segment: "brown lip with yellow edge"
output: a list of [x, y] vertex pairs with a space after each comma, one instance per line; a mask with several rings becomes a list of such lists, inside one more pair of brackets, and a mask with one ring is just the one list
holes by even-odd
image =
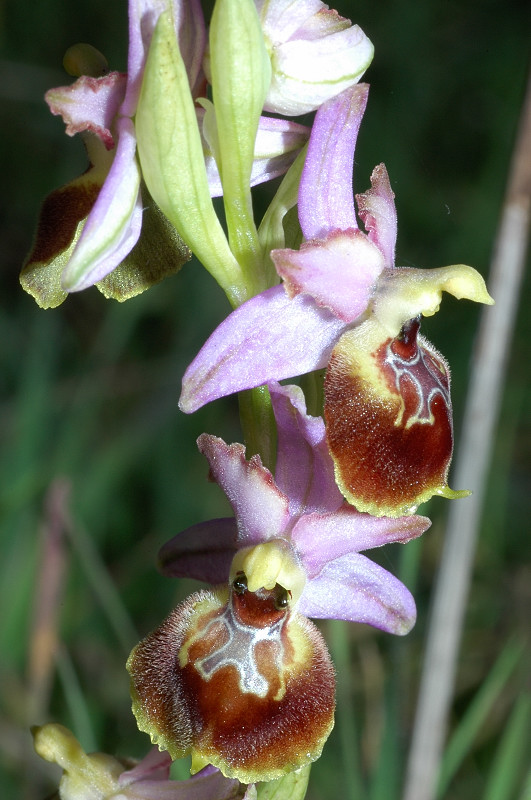
[[329, 448], [334, 460], [337, 482], [346, 499], [360, 510], [379, 516], [398, 516], [414, 512], [419, 504], [433, 495], [445, 492], [453, 445], [453, 438], [449, 370], [442, 356], [422, 337], [418, 335], [420, 320], [415, 318], [404, 325], [399, 337], [386, 339], [371, 353], [366, 352], [364, 343], [357, 347], [356, 331], [341, 338], [334, 349], [326, 373], [324, 410]]
[[304, 617], [292, 611], [285, 602], [286, 591], [277, 585], [271, 590], [262, 589], [253, 593], [242, 587], [199, 592], [177, 607], [163, 623], [134, 649], [128, 661], [132, 684], [133, 707], [140, 729], [150, 734], [153, 741], [176, 758], [191, 753], [197, 769], [209, 763], [217, 767], [227, 776], [248, 783], [278, 778], [317, 759], [333, 726], [335, 683], [334, 671], [324, 641], [316, 627]]

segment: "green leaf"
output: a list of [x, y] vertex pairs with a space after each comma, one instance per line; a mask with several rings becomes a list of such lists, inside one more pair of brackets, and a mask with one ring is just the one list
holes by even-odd
[[257, 800], [303, 800], [306, 794], [310, 774], [311, 764], [298, 770], [290, 773], [281, 778], [273, 781], [257, 784]]
[[470, 705], [450, 739], [442, 761], [437, 790], [437, 798], [446, 797], [449, 784], [470, 750], [488, 715], [498, 700], [508, 680], [515, 669], [523, 653], [523, 645], [519, 642], [512, 640], [507, 643], [480, 689], [479, 689]]
[[528, 691], [516, 698], [513, 709], [496, 752], [488, 780], [484, 800], [508, 800], [513, 797], [516, 784], [521, 775], [522, 767], [527, 763], [531, 730], [531, 695]]

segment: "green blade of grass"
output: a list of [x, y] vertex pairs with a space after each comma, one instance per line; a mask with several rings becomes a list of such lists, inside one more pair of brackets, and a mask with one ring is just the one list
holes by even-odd
[[337, 691], [336, 723], [338, 727], [343, 760], [343, 777], [345, 793], [345, 798], [351, 800], [363, 800], [367, 797], [361, 775], [361, 769], [358, 755], [360, 750], [355, 720], [355, 711], [352, 701], [349, 678], [352, 673], [346, 622], [331, 619], [328, 626], [330, 650], [339, 676]]
[[525, 763], [524, 759], [528, 758], [528, 752], [531, 730], [531, 694], [527, 692], [516, 698], [513, 709], [497, 751], [490, 771], [484, 800], [510, 800], [514, 795], [517, 782]]
[[437, 789], [437, 798], [445, 797], [450, 782], [470, 750], [481, 728], [522, 656], [524, 648], [521, 642], [510, 640], [505, 646], [485, 681], [475, 696], [450, 739], [442, 760]]
[[71, 715], [73, 732], [79, 740], [86, 752], [95, 752], [98, 748], [91, 720], [92, 716], [70, 657], [65, 648], [58, 648], [56, 655], [57, 669], [63, 692]]

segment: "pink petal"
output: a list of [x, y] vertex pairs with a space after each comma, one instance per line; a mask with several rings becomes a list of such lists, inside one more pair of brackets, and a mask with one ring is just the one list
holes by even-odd
[[273, 538], [282, 537], [289, 524], [290, 518], [288, 507], [288, 499], [277, 487], [270, 472], [262, 465], [259, 456], [253, 456], [248, 462], [245, 458], [245, 447], [240, 444], [227, 445], [222, 439], [203, 433], [197, 440], [199, 451], [204, 454], [209, 462], [212, 476], [225, 493], [234, 511], [238, 526], [238, 543], [240, 547], [258, 543]]
[[362, 551], [378, 547], [394, 542], [407, 542], [419, 536], [430, 527], [432, 521], [422, 516], [410, 516], [397, 518], [377, 517], [357, 511], [353, 506], [344, 503], [335, 513], [314, 513], [303, 516], [296, 524], [292, 532], [292, 539], [301, 557], [310, 578], [315, 576], [331, 561], [349, 553]]
[[137, 781], [148, 779], [155, 781], [168, 780], [172, 759], [168, 753], [159, 751], [158, 747], [154, 746], [150, 750], [146, 756], [133, 768], [125, 771], [119, 776], [118, 781], [119, 786], [126, 786]]
[[394, 198], [385, 164], [381, 164], [373, 170], [371, 177], [371, 189], [364, 193], [356, 195], [359, 213], [361, 219], [368, 234], [368, 238], [377, 246], [384, 256], [384, 266], [390, 268], [394, 267], [395, 261], [395, 250], [397, 234], [397, 216]]
[[206, 41], [206, 30], [199, 0], [129, 0], [129, 30], [128, 81], [126, 96], [121, 109], [123, 115], [132, 117], [136, 111], [146, 60], [153, 32], [161, 13], [171, 11], [183, 59], [186, 65], [191, 87], [196, 83], [200, 69]]
[[288, 0], [255, 0], [258, 13], [260, 17], [265, 36], [275, 45], [286, 41], [301, 28], [307, 20], [317, 13], [324, 7], [321, 0], [299, 0], [295, 2]]
[[88, 131], [97, 135], [109, 150], [113, 148], [115, 143], [111, 130], [115, 118], [125, 93], [127, 76], [117, 72], [112, 72], [102, 77], [97, 78], [82, 76], [70, 86], [54, 88], [45, 93], [45, 99], [54, 115], [60, 115], [66, 124], [66, 133], [71, 136], [84, 131]]
[[133, 122], [123, 116], [117, 123], [119, 138], [115, 157], [103, 186], [86, 222], [82, 233], [62, 276], [63, 287], [68, 291], [77, 291], [88, 287], [100, 280], [116, 268], [135, 245], [140, 235], [142, 218], [142, 199], [140, 193], [140, 172], [135, 158], [136, 144]]
[[323, 240], [313, 240], [302, 245], [300, 251], [288, 250], [273, 250], [271, 255], [278, 273], [284, 279], [287, 292], [292, 297], [301, 293], [311, 295], [320, 307], [327, 308], [347, 324], [358, 318], [367, 308], [377, 280], [384, 267], [382, 255], [379, 249], [369, 241], [368, 237], [358, 230], [351, 229], [346, 231], [333, 231]]
[[289, 299], [282, 286], [276, 286], [252, 298], [229, 315], [214, 332], [185, 372], [179, 406], [186, 413], [191, 413], [212, 400], [246, 389], [262, 385], [272, 380], [280, 380], [309, 372], [326, 366], [331, 352], [344, 327], [343, 323], [326, 310], [318, 308], [312, 299], [302, 296]]
[[[232, 800], [237, 796], [240, 785], [237, 780], [224, 777], [220, 771], [209, 765], [188, 779], [180, 781], [155, 777], [142, 778], [131, 781], [130, 776], [147, 760], [145, 759], [133, 770], [122, 773], [118, 780], [118, 787], [124, 791], [116, 794], [117, 800], [157, 800], [213, 800]], [[160, 753], [161, 758], [170, 758], [166, 753]]]
[[345, 230], [358, 227], [355, 215], [352, 185], [352, 175], [355, 146], [359, 129], [368, 98], [369, 85], [359, 84], [343, 92], [335, 98], [323, 104], [318, 111], [315, 118], [299, 189], [299, 218], [302, 230], [306, 239], [322, 238], [335, 229]]
[[164, 544], [158, 554], [159, 568], [162, 574], [171, 577], [187, 577], [213, 584], [217, 584], [228, 580], [232, 561], [237, 548], [238, 531], [235, 517], [211, 520], [194, 525], [183, 531]]
[[415, 603], [410, 592], [398, 579], [363, 555], [351, 553], [339, 558], [326, 565], [318, 575], [307, 582], [298, 605], [298, 611], [307, 616], [317, 618], [341, 619], [368, 624], [393, 634], [405, 635], [413, 627], [416, 617]]
[[303, 391], [298, 386], [282, 386], [276, 382], [269, 385], [278, 432], [278, 442], [275, 478], [277, 485], [289, 497], [290, 515], [297, 516], [313, 510], [334, 511], [341, 506], [343, 499], [335, 483], [333, 463], [328, 450], [324, 423], [321, 417], [314, 417], [307, 414]]
[[[259, 125], [255, 143], [255, 149], [250, 181], [250, 185], [254, 186], [284, 174], [291, 165], [308, 139], [310, 131], [309, 127], [290, 121], [261, 116], [259, 121]], [[206, 152], [205, 163], [210, 193], [212, 197], [218, 197], [224, 194], [219, 173], [214, 156], [210, 153], [208, 144], [203, 140], [204, 148]], [[202, 130], [202, 119], [204, 115], [204, 109], [197, 109], [198, 121]]]

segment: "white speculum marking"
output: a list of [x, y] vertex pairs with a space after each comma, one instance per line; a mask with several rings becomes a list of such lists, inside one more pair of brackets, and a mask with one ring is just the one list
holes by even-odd
[[233, 601], [231, 597], [224, 612], [210, 621], [203, 632], [206, 636], [213, 625], [223, 624], [228, 635], [228, 640], [207, 656], [195, 662], [195, 667], [205, 680], [209, 680], [216, 671], [228, 666], [233, 666], [238, 672], [240, 690], [244, 693], [252, 693], [262, 698], [267, 696], [269, 689], [269, 684], [265, 677], [259, 672], [255, 659], [255, 646], [262, 641], [268, 641], [278, 645], [275, 657], [277, 668], [281, 667], [283, 648], [281, 633], [286, 617], [284, 616], [272, 625], [261, 628], [244, 624], [237, 619], [233, 607]]
[[[394, 353], [390, 343], [387, 347], [386, 363], [390, 365], [395, 375], [395, 382], [396, 388], [401, 397], [401, 409], [394, 424], [398, 426], [403, 424], [403, 417], [405, 410], [405, 404], [401, 394], [400, 381], [406, 377], [411, 381], [418, 398], [418, 404], [415, 413], [409, 416], [404, 428], [409, 429], [414, 423], [433, 424], [434, 418], [431, 409], [431, 403], [436, 395], [440, 394], [446, 406], [450, 409], [450, 396], [447, 386], [443, 381], [443, 374], [437, 374], [424, 359], [424, 349], [419, 343], [414, 357], [409, 360], [405, 359]], [[422, 373], [428, 374], [433, 381], [433, 385], [426, 396], [420, 377]]]

